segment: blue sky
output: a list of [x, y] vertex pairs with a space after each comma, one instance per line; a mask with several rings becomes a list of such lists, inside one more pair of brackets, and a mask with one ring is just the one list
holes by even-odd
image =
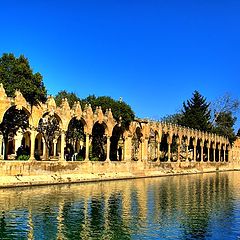
[[60, 90], [74, 91], [82, 99], [91, 94], [100, 95], [108, 95], [116, 99], [122, 97], [124, 101], [131, 105], [137, 116], [157, 119], [180, 110], [183, 102], [191, 97], [194, 90], [197, 90], [211, 102], [227, 92], [237, 99], [239, 95], [240, 83], [239, 79], [240, 71], [240, 0], [184, 0], [180, 1], [162, 0], [111, 0], [87, 0], [83, 1], [71, 0], [66, 1], [60, 0], [23, 1], [0, 0], [0, 20], [1, 24], [0, 45], [0, 53], [11, 52], [18, 56], [23, 53], [29, 60], [34, 72], [41, 72], [49, 94], [55, 95]]

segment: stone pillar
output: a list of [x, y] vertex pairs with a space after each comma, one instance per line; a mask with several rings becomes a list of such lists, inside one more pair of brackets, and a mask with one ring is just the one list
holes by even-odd
[[171, 146], [172, 142], [170, 141], [168, 141], [168, 162], [171, 162]]
[[132, 138], [130, 136], [126, 136], [125, 138], [124, 145], [123, 156], [124, 154], [124, 161], [131, 161], [131, 157], [132, 145]]
[[144, 138], [143, 140], [142, 149], [142, 154], [141, 159], [142, 161], [147, 162], [148, 159], [149, 161], [148, 156], [148, 138]]
[[224, 144], [223, 149], [223, 162], [227, 161], [226, 160], [226, 146]]
[[29, 159], [30, 161], [35, 160], [34, 154], [35, 152], [35, 140], [36, 132], [32, 130], [31, 129], [30, 141], [31, 139], [31, 143], [30, 147], [31, 145], [30, 152], [30, 158]]
[[45, 157], [46, 159], [46, 143], [44, 138], [42, 138], [43, 146], [43, 157], [46, 161]]
[[201, 157], [200, 161], [203, 162], [204, 158], [203, 160], [203, 156], [204, 150], [203, 152], [204, 148], [204, 143], [202, 142], [200, 143], [201, 151]]
[[187, 138], [185, 144], [186, 142], [186, 160], [188, 163], [188, 152], [189, 144], [189, 140]]
[[216, 146], [211, 147], [213, 148], [213, 162], [216, 162], [216, 157], [215, 152]]
[[53, 153], [54, 157], [57, 156], [57, 139], [54, 139], [53, 142]]
[[3, 156], [5, 154], [2, 154], [3, 150], [3, 138], [1, 134], [0, 136], [0, 156]]
[[160, 142], [157, 142], [157, 162], [161, 161], [160, 160]]
[[89, 143], [89, 135], [90, 134], [86, 133], [86, 140], [85, 155], [85, 161], [89, 161], [89, 146], [90, 148]]
[[210, 144], [208, 142], [207, 147], [207, 161], [210, 162]]
[[196, 162], [197, 158], [196, 154], [197, 156], [196, 146], [197, 148], [197, 143], [194, 142], [193, 145], [194, 149], [193, 147], [193, 161]]
[[64, 161], [65, 160], [64, 155], [64, 149], [66, 145], [65, 138], [65, 134], [62, 130], [61, 135], [61, 147], [60, 158], [59, 159], [60, 161]]
[[218, 159], [220, 163], [221, 161], [221, 147], [219, 143], [218, 154]]
[[107, 161], [109, 162], [110, 160], [110, 136], [107, 136], [107, 147], [106, 160]]

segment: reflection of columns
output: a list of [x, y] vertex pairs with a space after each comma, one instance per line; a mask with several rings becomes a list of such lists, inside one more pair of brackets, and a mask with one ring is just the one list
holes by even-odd
[[57, 154], [56, 155], [57, 151], [57, 139], [54, 139], [53, 142], [53, 151], [54, 151], [53, 155], [56, 156]]
[[90, 134], [86, 133], [86, 143], [85, 156], [85, 161], [88, 161], [89, 159], [89, 135]]
[[110, 161], [110, 136], [107, 136], [107, 148], [106, 161]]
[[62, 199], [59, 203], [59, 206], [57, 220], [57, 239], [64, 239], [64, 235], [63, 231], [64, 225], [63, 220], [64, 222], [63, 212], [64, 206], [64, 202]]
[[33, 240], [34, 238], [34, 226], [32, 216], [32, 210], [31, 206], [29, 206], [28, 215], [28, 226], [29, 228], [27, 236], [28, 238], [26, 239]]
[[35, 150], [35, 140], [36, 132], [32, 130], [31, 129], [30, 135], [31, 133], [30, 137], [31, 141], [30, 147], [31, 145], [30, 152], [30, 156], [29, 160], [35, 160], [34, 154]]
[[64, 161], [64, 153], [65, 143], [66, 145], [65, 140], [65, 134], [62, 130], [61, 135], [61, 153], [60, 160], [63, 161]]

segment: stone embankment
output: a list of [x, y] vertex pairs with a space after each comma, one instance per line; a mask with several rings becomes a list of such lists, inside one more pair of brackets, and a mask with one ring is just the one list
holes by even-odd
[[199, 163], [201, 162], [173, 162], [169, 163], [151, 162], [93, 162], [55, 162], [43, 161], [39, 162], [35, 161], [31, 162], [7, 161], [0, 161], [0, 188], [8, 187], [27, 186], [41, 185], [58, 184], [63, 184], [98, 181], [129, 179], [148, 177], [155, 177], [188, 174], [193, 174], [211, 172], [224, 171], [239, 170], [239, 167], [237, 167], [232, 164], [224, 162], [213, 163], [207, 162]]

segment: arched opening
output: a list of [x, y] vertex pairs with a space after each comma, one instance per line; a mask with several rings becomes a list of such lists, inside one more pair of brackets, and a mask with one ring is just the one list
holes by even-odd
[[164, 161], [163, 162], [168, 160], [168, 134], [164, 133], [162, 136], [161, 142], [160, 145], [160, 161]]
[[79, 120], [75, 117], [70, 120], [66, 134], [66, 140], [65, 157], [67, 161], [72, 160], [79, 160], [81, 161], [85, 159], [86, 145], [86, 137], [84, 131], [84, 123], [82, 119], [79, 119]]
[[[23, 149], [25, 148], [21, 145], [22, 143], [23, 134], [26, 132], [29, 126], [29, 119], [30, 113], [24, 108], [20, 110], [15, 107], [17, 106], [11, 106], [5, 113], [2, 121], [0, 125], [0, 131], [2, 135], [3, 142], [3, 146], [4, 158], [6, 160], [10, 158], [10, 159], [14, 159], [18, 156], [17, 155], [18, 148], [20, 153], [24, 153], [24, 157], [20, 159], [22, 160], [27, 160], [30, 156], [26, 154], [28, 151], [28, 149]], [[22, 152], [20, 151], [23, 150]]]
[[135, 133], [133, 134], [132, 141], [132, 150], [131, 157], [133, 161], [137, 161], [141, 159], [141, 143], [142, 143], [141, 139], [142, 135], [140, 127], [137, 127]]
[[194, 155], [194, 143], [195, 139], [192, 137], [190, 137], [188, 151], [188, 160], [193, 161], [195, 156]]
[[173, 134], [171, 146], [171, 160], [175, 162], [178, 160], [178, 157], [180, 153], [177, 152], [179, 151], [178, 144], [181, 144], [177, 142], [180, 140], [179, 139], [179, 136], [177, 134]]
[[188, 159], [188, 140], [187, 136], [183, 136], [181, 141], [180, 150], [180, 161], [187, 161]]
[[123, 138], [123, 130], [121, 126], [115, 125], [115, 127], [113, 129], [112, 135], [110, 139], [110, 160], [113, 161], [122, 161], [123, 159], [123, 147], [124, 143]]
[[96, 122], [93, 127], [92, 132], [92, 143], [90, 148], [90, 152], [89, 157], [90, 155], [90, 160], [95, 161], [102, 161], [106, 160], [106, 148], [107, 138], [105, 135], [105, 126], [103, 123], [101, 124], [98, 122]]
[[39, 121], [38, 127], [38, 131], [41, 135], [43, 140], [43, 149], [42, 153], [43, 155], [43, 159], [47, 160], [56, 158], [56, 144], [61, 133], [60, 124], [60, 118], [54, 113], [48, 112], [43, 115], [43, 116]]

